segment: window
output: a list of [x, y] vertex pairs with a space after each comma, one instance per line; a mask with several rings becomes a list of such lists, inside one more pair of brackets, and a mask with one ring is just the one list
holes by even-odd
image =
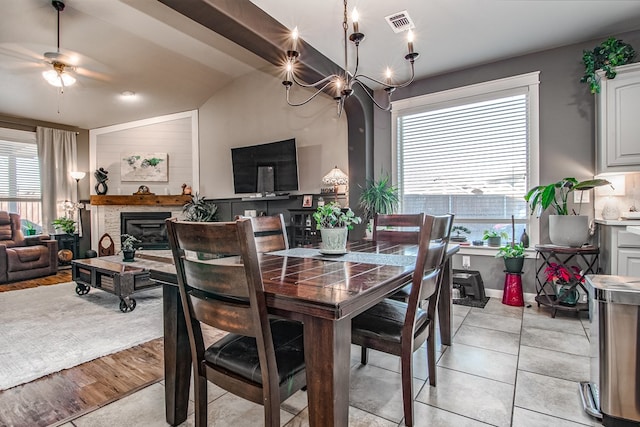
[[0, 210], [21, 214], [22, 223], [24, 228], [28, 228], [28, 225], [32, 225], [39, 231], [41, 230], [42, 214], [40, 175], [38, 156], [35, 132], [29, 132], [0, 128]]
[[514, 77], [399, 101], [393, 103], [395, 175], [400, 192], [401, 211], [405, 213], [425, 212], [431, 214], [455, 213], [455, 223], [470, 229], [469, 240], [481, 240], [485, 230], [505, 231], [511, 239], [512, 214], [516, 227], [516, 241], [526, 227], [530, 236], [537, 236], [537, 222], [529, 223], [530, 216], [523, 197], [529, 188], [537, 184], [538, 72]]

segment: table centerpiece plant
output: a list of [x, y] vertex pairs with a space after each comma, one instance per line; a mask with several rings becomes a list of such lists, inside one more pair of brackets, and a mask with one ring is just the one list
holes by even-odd
[[135, 247], [135, 243], [141, 243], [141, 240], [140, 240], [134, 236], [127, 234], [121, 234], [121, 248], [123, 255], [123, 261], [127, 261], [129, 262], [134, 260], [136, 248]]
[[354, 224], [358, 224], [362, 222], [361, 218], [357, 216], [349, 207], [343, 210], [339, 203], [335, 202], [331, 202], [322, 206], [318, 206], [316, 210], [313, 214], [313, 217], [316, 222], [316, 228], [320, 230], [322, 241], [322, 251], [326, 253], [345, 253], [348, 231], [352, 229]]
[[532, 187], [523, 198], [528, 202], [531, 214], [535, 212], [538, 217], [548, 208], [552, 213], [549, 217], [549, 237], [552, 243], [560, 246], [579, 247], [588, 241], [589, 234], [588, 221], [588, 216], [580, 214], [581, 202], [577, 213], [573, 208], [570, 212], [568, 205], [568, 195], [575, 191], [587, 191], [599, 186], [612, 185], [609, 181], [602, 179], [596, 179], [580, 181], [572, 177], [566, 177], [554, 183]]

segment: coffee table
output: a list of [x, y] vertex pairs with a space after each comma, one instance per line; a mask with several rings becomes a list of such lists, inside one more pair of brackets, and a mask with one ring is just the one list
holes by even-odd
[[72, 261], [72, 278], [76, 283], [76, 293], [81, 296], [88, 293], [91, 287], [97, 288], [116, 295], [120, 298], [120, 310], [125, 313], [135, 310], [136, 300], [130, 296], [137, 291], [159, 286], [157, 282], [150, 280], [148, 269], [135, 263], [123, 262], [121, 256], [109, 256], [106, 257], [81, 259]]

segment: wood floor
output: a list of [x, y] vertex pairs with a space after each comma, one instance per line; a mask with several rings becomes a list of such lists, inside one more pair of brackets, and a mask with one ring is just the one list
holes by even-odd
[[[163, 379], [163, 338], [158, 338], [141, 345], [85, 363], [81, 365], [49, 375], [29, 383], [0, 392], [0, 426], [27, 427], [57, 425], [107, 404]], [[0, 284], [0, 292], [23, 289], [72, 281], [70, 270], [62, 270], [55, 276], [10, 284]]]

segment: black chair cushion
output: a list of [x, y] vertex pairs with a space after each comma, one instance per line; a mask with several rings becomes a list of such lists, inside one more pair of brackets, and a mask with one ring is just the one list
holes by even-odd
[[[407, 304], [403, 302], [390, 299], [387, 298], [359, 315], [352, 319], [352, 335], [374, 338], [378, 340], [382, 340], [400, 343], [402, 328], [404, 323]], [[427, 312], [419, 308], [416, 314], [416, 320], [415, 335], [418, 335], [429, 324], [428, 319]]]
[[[204, 356], [206, 362], [211, 365], [226, 369], [256, 383], [262, 384], [262, 379], [258, 353], [255, 338], [234, 334], [230, 334], [215, 343], [206, 350]], [[280, 319], [270, 319], [271, 329], [280, 384], [285, 382], [289, 378], [305, 368], [303, 346], [303, 327], [301, 323]]]
[[409, 284], [400, 289], [394, 293], [388, 296], [388, 298], [399, 301], [402, 301], [407, 302], [409, 298], [411, 292], [412, 286], [410, 282], [409, 283]]

